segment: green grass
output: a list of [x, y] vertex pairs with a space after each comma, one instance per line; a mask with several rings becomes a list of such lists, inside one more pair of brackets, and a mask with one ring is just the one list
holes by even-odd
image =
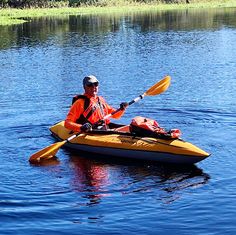
[[26, 21], [23, 20], [17, 19], [15, 19], [10, 17], [0, 16], [0, 25], [9, 25], [16, 24], [20, 24]]
[[236, 7], [236, 0], [217, 0], [219, 1], [210, 0], [206, 1], [202, 0], [195, 0], [195, 3], [187, 4], [133, 4], [135, 3], [124, 4], [122, 0], [115, 2], [121, 5], [112, 6], [112, 4], [108, 5], [109, 1], [114, 4], [113, 0], [107, 0], [107, 6], [103, 7], [93, 7], [95, 6], [72, 8], [67, 7], [59, 8], [44, 8], [38, 9], [40, 8], [22, 9], [0, 9], [0, 25], [20, 24], [26, 21], [19, 18], [26, 17], [38, 17], [47, 16], [70, 15], [95, 14], [101, 14], [122, 13], [135, 12], [168, 10], [195, 8], [199, 9], [202, 8], [215, 8], [232, 7]]

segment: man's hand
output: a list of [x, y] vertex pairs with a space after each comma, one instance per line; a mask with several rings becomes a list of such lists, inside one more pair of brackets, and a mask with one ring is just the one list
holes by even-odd
[[92, 130], [92, 125], [90, 123], [87, 123], [83, 124], [80, 128], [82, 132], [87, 132]]
[[128, 106], [129, 104], [126, 102], [122, 102], [120, 105], [120, 109], [123, 110], [125, 110]]

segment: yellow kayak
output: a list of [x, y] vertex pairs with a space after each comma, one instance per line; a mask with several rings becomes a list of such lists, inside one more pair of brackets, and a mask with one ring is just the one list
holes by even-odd
[[[110, 130], [94, 130], [90, 132], [80, 134], [75, 138], [65, 144], [66, 147], [76, 150], [81, 151], [99, 154], [106, 156], [121, 158], [128, 158], [169, 163], [192, 164], [199, 162], [210, 156], [210, 154], [190, 143], [177, 138], [178, 139], [166, 139], [136, 136], [130, 132], [128, 126], [123, 126]], [[76, 133], [69, 130], [64, 127], [64, 120], [50, 127], [51, 134], [58, 140], [65, 140]]]

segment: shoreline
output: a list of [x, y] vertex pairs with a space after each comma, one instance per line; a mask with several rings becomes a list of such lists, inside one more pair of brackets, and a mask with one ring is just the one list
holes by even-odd
[[203, 3], [177, 4], [138, 4], [134, 5], [114, 6], [98, 7], [92, 6], [72, 8], [73, 7], [51, 8], [38, 8], [22, 9], [18, 9], [6, 8], [0, 9], [0, 26], [17, 24], [21, 24], [27, 21], [19, 18], [28, 17], [32, 17], [55, 16], [72, 15], [95, 14], [108, 14], [115, 13], [119, 14], [133, 12], [158, 11], [171, 10], [194, 9], [201, 9], [224, 8], [236, 8], [236, 1], [230, 0], [227, 2], [221, 0], [207, 3]]

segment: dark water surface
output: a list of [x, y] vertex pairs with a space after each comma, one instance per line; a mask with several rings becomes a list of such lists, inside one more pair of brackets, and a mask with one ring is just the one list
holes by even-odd
[[[215, 9], [210, 11], [202, 10], [193, 10], [125, 15], [121, 16], [71, 16], [63, 18], [47, 18], [33, 19], [28, 23], [16, 26], [0, 27], [0, 122], [1, 126], [0, 165], [0, 234], [173, 234], [236, 234], [236, 189], [235, 162], [236, 92], [236, 9]], [[177, 167], [149, 163], [86, 158], [63, 149], [58, 152], [57, 159], [41, 166], [33, 166], [28, 163], [29, 156], [40, 149], [54, 142], [48, 131], [50, 125], [65, 118], [73, 95], [82, 92], [81, 81], [86, 74], [95, 74], [100, 81], [100, 92], [111, 105], [117, 108], [121, 101], [129, 101], [141, 94], [168, 73], [172, 78], [172, 84], [166, 93], [153, 97], [149, 97], [129, 107], [120, 123], [129, 123], [132, 117], [140, 115], [156, 119], [164, 127], [181, 129], [184, 139], [197, 145], [212, 154], [209, 158], [192, 167]]]

